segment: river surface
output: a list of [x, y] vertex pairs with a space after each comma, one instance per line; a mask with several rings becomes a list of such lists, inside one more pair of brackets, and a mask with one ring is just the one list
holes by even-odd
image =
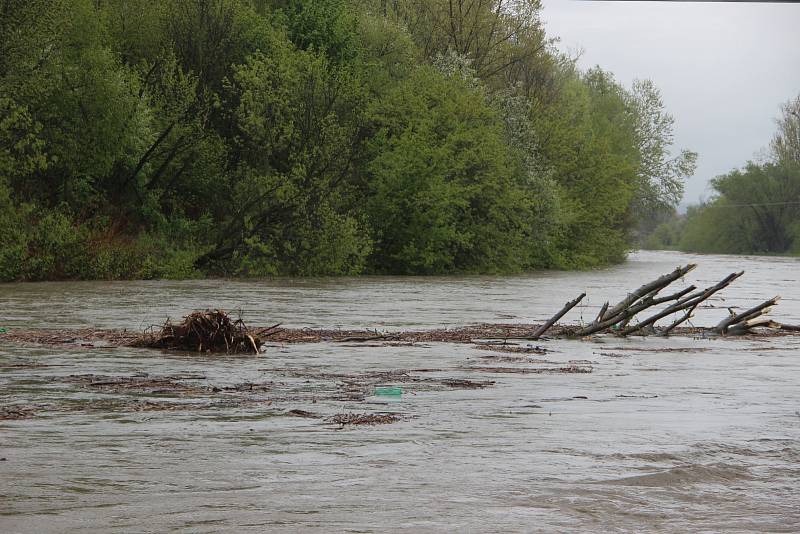
[[[329, 343], [269, 346], [262, 356], [211, 356], [121, 348], [0, 345], [0, 407], [32, 406], [33, 416], [0, 424], [0, 532], [494, 532], [615, 531], [800, 532], [800, 336], [762, 340], [727, 340], [684, 337], [545, 341], [546, 355], [516, 359], [457, 344], [363, 345]], [[548, 272], [511, 277], [371, 278], [0, 284], [0, 328], [123, 328], [139, 330], [198, 308], [217, 307], [240, 311], [250, 324], [387, 330], [493, 323], [542, 321], [584, 290], [589, 298], [566, 318], [567, 322], [591, 321], [601, 305], [686, 262], [700, 264], [685, 280], [705, 288], [735, 270], [747, 273], [696, 314], [694, 325], [714, 325], [727, 314], [726, 306], [746, 308], [779, 294], [784, 298], [771, 314], [778, 321], [800, 325], [800, 260], [787, 258], [700, 256], [641, 251], [620, 267], [582, 273]], [[210, 394], [96, 390], [74, 378], [91, 374], [112, 377], [172, 376], [222, 389], [239, 384], [263, 384], [263, 389], [225, 403]], [[484, 389], [447, 389], [426, 381], [380, 384], [404, 388], [400, 399], [375, 396], [351, 400], [326, 394], [342, 388], [342, 376], [403, 369], [416, 376], [495, 381]], [[391, 425], [355, 426], [334, 424], [329, 417], [344, 413], [391, 413], [403, 418]], [[498, 357], [491, 365], [543, 370], [577, 365], [588, 372], [494, 372], [486, 362]], [[157, 403], [187, 403], [174, 409], [141, 409], [143, 399]], [[322, 418], [288, 417], [288, 409], [313, 412]]]

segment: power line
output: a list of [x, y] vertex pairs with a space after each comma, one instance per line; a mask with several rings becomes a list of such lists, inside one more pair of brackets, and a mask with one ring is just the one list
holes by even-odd
[[706, 3], [710, 2], [715, 3], [800, 3], [800, 0], [580, 0], [583, 1], [589, 1], [600, 2], [598, 1], [613, 2], [657, 2], [692, 3], [700, 3], [698, 2]]
[[800, 205], [800, 201], [789, 201], [787, 202], [757, 203], [741, 204], [715, 204], [711, 203], [707, 204], [702, 204], [698, 207], [705, 208], [733, 208], [750, 207], [773, 206], [796, 205]]

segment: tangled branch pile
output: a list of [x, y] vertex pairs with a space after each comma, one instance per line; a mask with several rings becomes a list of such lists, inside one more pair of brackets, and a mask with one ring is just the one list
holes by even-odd
[[250, 333], [242, 319], [232, 320], [224, 310], [215, 310], [197, 311], [185, 317], [181, 324], [175, 325], [169, 320], [164, 324], [159, 335], [148, 344], [152, 347], [179, 350], [204, 352], [249, 353], [258, 354], [263, 343], [260, 338]]

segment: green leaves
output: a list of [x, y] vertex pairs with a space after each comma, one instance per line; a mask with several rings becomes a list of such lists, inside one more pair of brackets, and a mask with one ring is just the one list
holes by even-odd
[[781, 106], [781, 116], [778, 120], [778, 130], [775, 134], [770, 144], [772, 155], [778, 162], [792, 162], [796, 164], [800, 164], [800, 93], [798, 95]]
[[398, 272], [422, 274], [454, 272], [516, 271], [530, 266], [531, 251], [542, 245], [530, 239], [534, 215], [528, 192], [519, 185], [523, 182], [518, 175], [522, 171], [504, 137], [503, 122], [487, 101], [483, 92], [459, 76], [445, 77], [429, 67], [420, 67], [408, 79], [371, 108], [370, 125], [376, 131], [369, 148], [373, 158], [369, 166], [370, 186], [368, 212], [377, 239], [371, 261], [377, 272]]
[[0, 203], [8, 207], [5, 224], [20, 229], [6, 236], [0, 256], [0, 279], [193, 276], [199, 272], [247, 275], [310, 275], [380, 273], [508, 272], [545, 267], [586, 267], [623, 259], [634, 218], [649, 210], [673, 204], [693, 163], [692, 155], [670, 156], [672, 118], [666, 114], [656, 89], [646, 81], [627, 90], [598, 68], [583, 74], [550, 46], [538, 17], [539, 2], [288, 0], [186, 0], [103, 2], [88, 0], [5, 0], [0, 11]]
[[221, 236], [216, 248], [239, 252], [246, 273], [339, 274], [361, 272], [371, 241], [363, 227], [354, 175], [362, 152], [361, 115], [365, 97], [362, 81], [351, 67], [337, 63], [316, 50], [299, 50], [287, 40], [276, 39], [266, 53], [254, 53], [243, 66], [237, 67], [231, 91], [239, 103], [236, 113], [240, 134], [240, 155], [239, 178], [235, 187], [235, 209], [224, 231], [245, 238]]
[[639, 166], [638, 173], [640, 181], [634, 208], [640, 217], [645, 217], [654, 212], [668, 212], [676, 207], [683, 194], [683, 181], [694, 173], [698, 154], [684, 149], [676, 156], [671, 155], [674, 119], [666, 111], [659, 91], [650, 80], [636, 80], [627, 98], [628, 106], [631, 111], [635, 126], [635, 146], [638, 152]]
[[666, 246], [694, 252], [746, 254], [744, 253], [797, 254], [800, 249], [800, 166], [791, 162], [755, 164], [751, 162], [744, 169], [735, 170], [711, 181], [716, 194], [715, 198], [704, 204], [690, 208], [684, 218], [665, 223], [656, 229], [648, 244], [656, 248]]

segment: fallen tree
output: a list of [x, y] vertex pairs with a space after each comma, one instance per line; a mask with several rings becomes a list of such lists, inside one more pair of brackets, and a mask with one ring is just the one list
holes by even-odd
[[[629, 294], [612, 308], [607, 302], [603, 305], [596, 319], [587, 325], [574, 328], [566, 327], [559, 330], [557, 337], [584, 337], [597, 334], [608, 333], [624, 337], [632, 334], [649, 335], [669, 335], [679, 326], [690, 319], [699, 305], [727, 287], [744, 275], [744, 271], [732, 273], [714, 285], [699, 291], [693, 284], [682, 290], [664, 297], [657, 297], [660, 292], [696, 268], [697, 264], [689, 264], [664, 275], [653, 281], [643, 285]], [[714, 329], [702, 329], [718, 335], [743, 335], [751, 333], [754, 328], [765, 328], [790, 331], [800, 330], [798, 326], [784, 325], [763, 317], [781, 298], [776, 296], [770, 300], [737, 314], [729, 307], [730, 316], [723, 320]], [[586, 295], [582, 295], [569, 303], [530, 336], [534, 341], [539, 339]], [[632, 320], [641, 313], [667, 303], [672, 303], [664, 308], [631, 325]], [[678, 313], [682, 314], [665, 327], [657, 327], [656, 323], [660, 320]]]

